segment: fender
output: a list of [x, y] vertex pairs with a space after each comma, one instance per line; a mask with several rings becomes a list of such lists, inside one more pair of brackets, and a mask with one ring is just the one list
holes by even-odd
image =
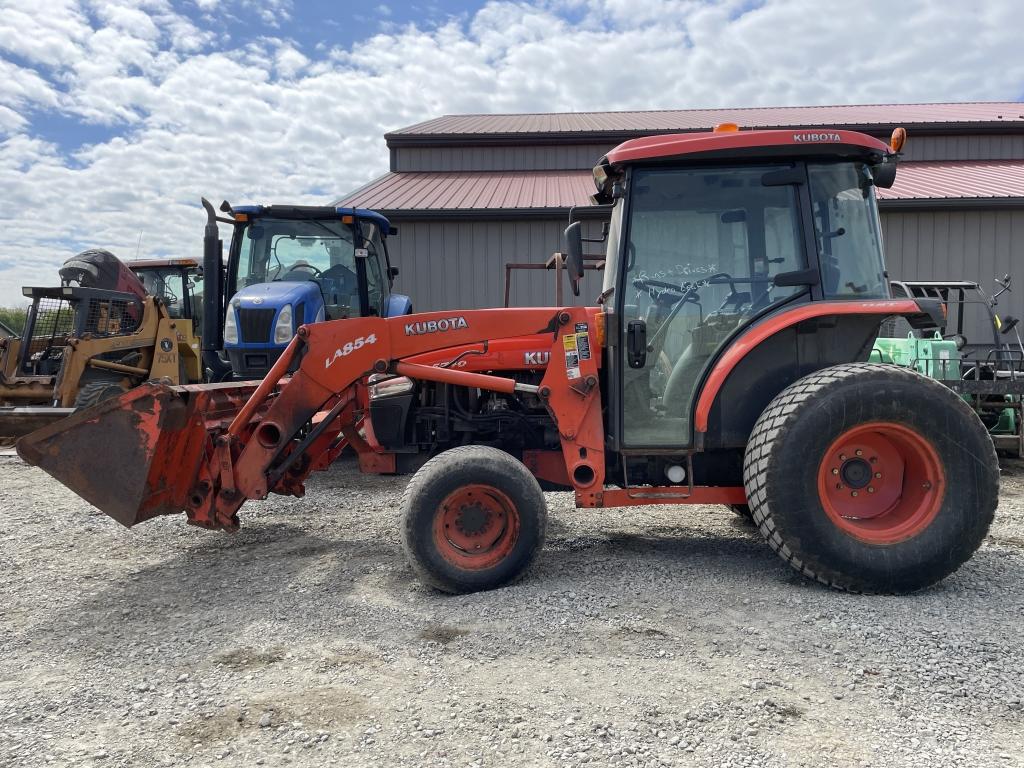
[[769, 316], [734, 339], [713, 366], [706, 378], [695, 408], [694, 428], [697, 433], [707, 433], [711, 409], [726, 379], [736, 366], [757, 346], [778, 332], [809, 319], [840, 315], [877, 315], [880, 322], [884, 317], [898, 315], [916, 319], [924, 323], [932, 321], [934, 314], [932, 306], [923, 306], [914, 300], [874, 300], [870, 301], [841, 301], [813, 302], [793, 307]]

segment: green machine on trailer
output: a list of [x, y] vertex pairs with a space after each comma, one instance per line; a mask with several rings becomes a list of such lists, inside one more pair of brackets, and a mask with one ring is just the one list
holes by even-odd
[[[1024, 456], [1024, 345], [1020, 336], [1018, 318], [1000, 318], [995, 311], [999, 296], [1011, 289], [1011, 279], [1009, 275], [997, 281], [999, 288], [991, 297], [974, 281], [891, 281], [892, 297], [925, 298], [939, 299], [946, 308], [944, 326], [923, 331], [904, 329], [907, 333], [901, 334], [898, 321], [884, 326], [872, 349], [871, 360], [908, 367], [947, 385], [972, 406], [988, 429], [997, 450], [1018, 457]], [[972, 313], [983, 318], [977, 323], [991, 330], [991, 338], [968, 339], [965, 333], [965, 321]]]

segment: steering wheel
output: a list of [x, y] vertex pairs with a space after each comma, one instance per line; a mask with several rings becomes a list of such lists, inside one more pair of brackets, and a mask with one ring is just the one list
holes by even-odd
[[287, 268], [286, 272], [291, 272], [299, 270], [311, 270], [317, 278], [322, 276], [322, 271], [316, 267], [304, 261], [298, 261]]

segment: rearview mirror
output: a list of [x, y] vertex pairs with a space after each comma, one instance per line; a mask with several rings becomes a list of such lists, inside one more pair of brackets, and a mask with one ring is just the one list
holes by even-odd
[[776, 287], [812, 286], [818, 284], [820, 277], [819, 272], [817, 268], [806, 269], [784, 272], [778, 274], [774, 276], [773, 283]]
[[873, 182], [877, 188], [888, 189], [892, 187], [896, 178], [897, 164], [893, 161], [888, 161], [877, 164], [871, 167]]
[[581, 222], [573, 222], [565, 229], [566, 251], [566, 266], [572, 291], [574, 296], [580, 296], [580, 282], [584, 274], [583, 263]]

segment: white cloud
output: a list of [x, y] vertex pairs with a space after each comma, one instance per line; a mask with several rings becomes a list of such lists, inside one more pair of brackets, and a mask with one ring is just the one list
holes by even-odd
[[[198, 198], [270, 202], [325, 202], [386, 171], [388, 159], [382, 136], [386, 131], [446, 113], [628, 109], [1015, 98], [1024, 93], [1024, 62], [1019, 55], [1017, 4], [1011, 0], [974, 6], [925, 0], [905, 0], [894, 15], [887, 0], [837, 5], [824, 14], [817, 0], [670, 2], [666, 0], [548, 0], [535, 4], [495, 0], [474, 14], [435, 25], [391, 27], [348, 48], [302, 48], [282, 35], [217, 50], [231, 31], [227, 0], [194, 0], [208, 26], [198, 26], [164, 0], [142, 0], [80, 5], [6, 0], [0, 24], [0, 129], [0, 221], [0, 304], [17, 301], [21, 284], [53, 282], [59, 262], [84, 247], [101, 246], [131, 256], [142, 233], [141, 254], [199, 255], [203, 219]], [[41, 110], [55, 110], [82, 122], [109, 125], [120, 135], [67, 153], [33, 133], [32, 118]], [[235, 0], [235, 7], [281, 24], [294, 13], [290, 1]]]

